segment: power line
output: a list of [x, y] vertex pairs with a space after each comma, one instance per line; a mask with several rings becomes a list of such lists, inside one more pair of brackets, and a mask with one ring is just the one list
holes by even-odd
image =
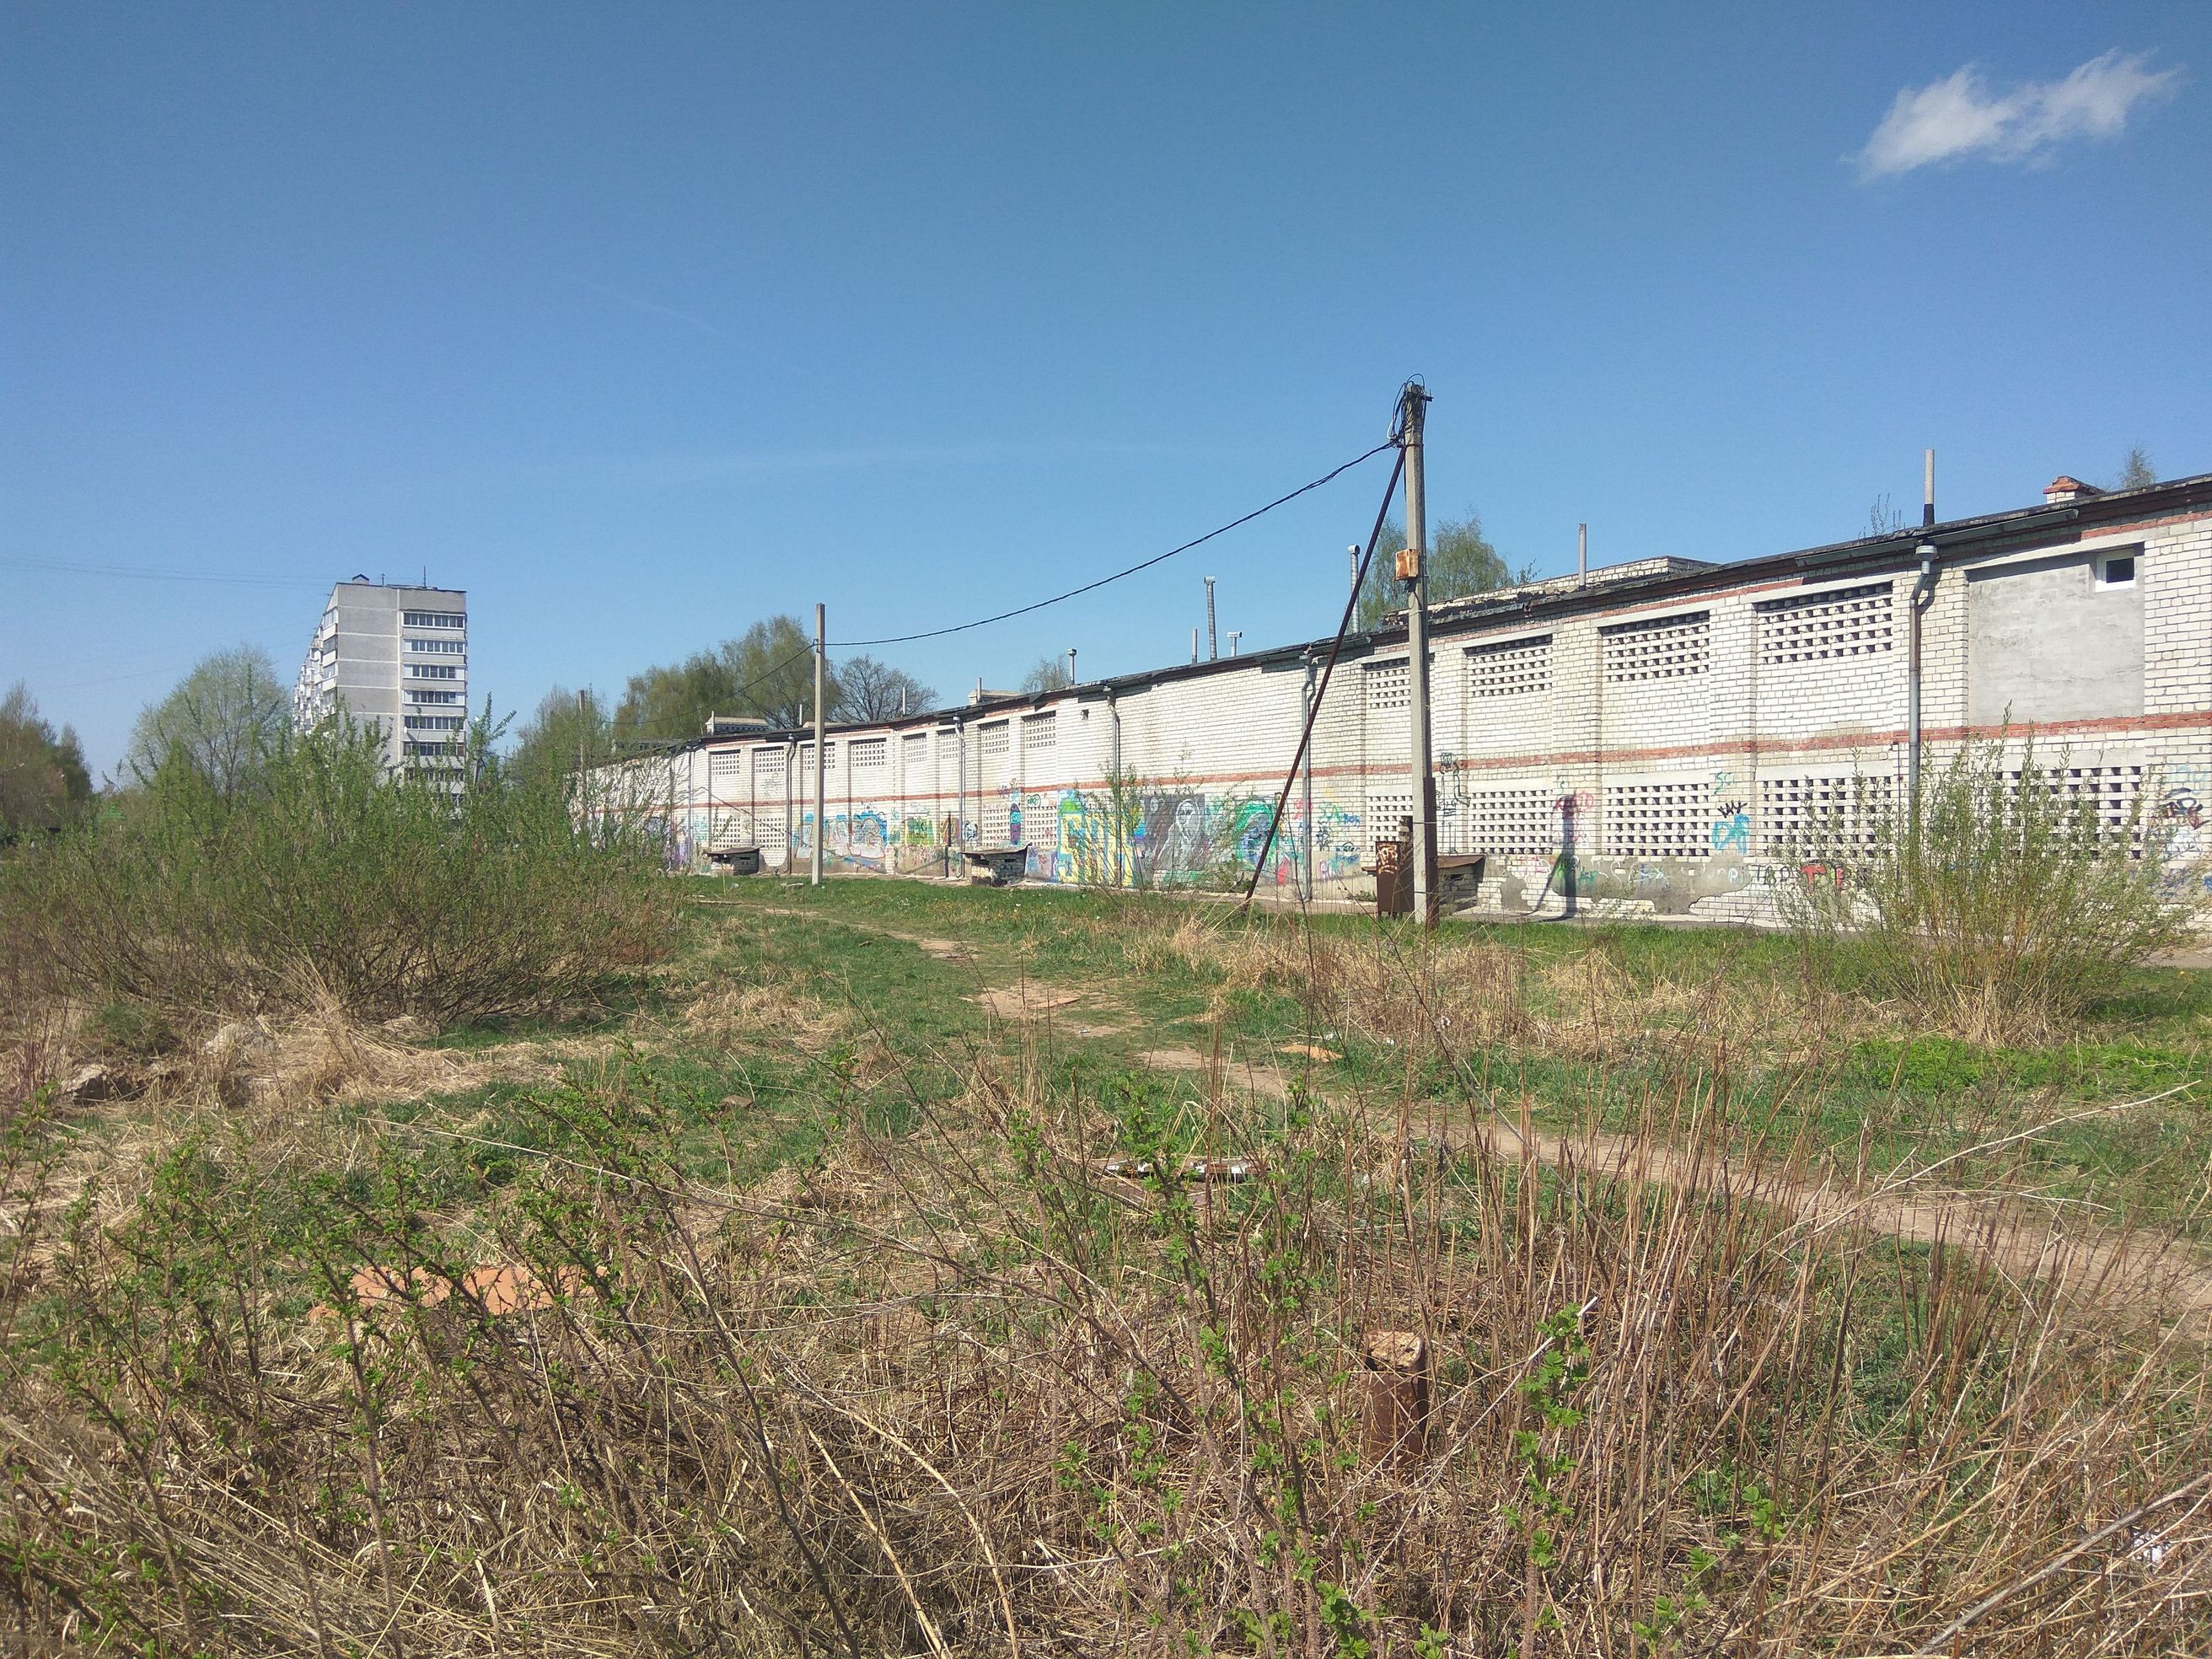
[[1345, 472], [1396, 444], [1395, 434], [1390, 439], [1284, 495], [1178, 546], [1091, 582], [1039, 601], [963, 623], [905, 635], [830, 642], [834, 648], [845, 649], [900, 644], [943, 637], [1026, 615], [1080, 596], [1158, 565], [1215, 538], [1329, 483]]
[[293, 588], [325, 586], [319, 581], [311, 578], [245, 575], [39, 559], [0, 558], [0, 566], [14, 568], [140, 580], [172, 580], [208, 584]]

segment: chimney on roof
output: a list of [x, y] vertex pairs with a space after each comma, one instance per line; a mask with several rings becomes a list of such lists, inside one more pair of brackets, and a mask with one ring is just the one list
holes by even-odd
[[2046, 504], [2055, 505], [2102, 493], [2097, 487], [2085, 483], [2068, 475], [2061, 474], [2045, 487], [2044, 495]]

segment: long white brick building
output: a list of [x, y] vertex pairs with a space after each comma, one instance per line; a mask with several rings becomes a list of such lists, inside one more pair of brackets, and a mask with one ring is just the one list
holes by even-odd
[[[1906, 781], [1915, 589], [1923, 596], [1919, 699], [1924, 757], [1932, 770], [1966, 736], [2033, 733], [2045, 763], [2064, 756], [2068, 782], [2118, 819], [2145, 788], [2184, 854], [2195, 851], [2212, 780], [2212, 474], [2111, 495], [2059, 479], [2038, 507], [1723, 565], [1652, 559], [1439, 606], [1432, 614], [1434, 757], [1441, 851], [1488, 854], [1486, 905], [1519, 911], [1577, 905], [1668, 915], [1759, 917], [1796, 832], [1853, 799], [1901, 805]], [[1323, 641], [830, 731], [824, 854], [831, 867], [957, 873], [963, 848], [1025, 847], [1030, 879], [1059, 883], [1174, 883], [1251, 868], [1329, 642]], [[1411, 811], [1403, 627], [1347, 640], [1316, 726], [1310, 773], [1294, 787], [1261, 885], [1326, 897], [1370, 894], [1372, 843]], [[803, 867], [814, 838], [811, 734], [784, 732], [698, 743], [599, 775], [593, 790], [664, 818], [677, 859], [702, 862], [708, 850], [757, 845], [769, 869]]]

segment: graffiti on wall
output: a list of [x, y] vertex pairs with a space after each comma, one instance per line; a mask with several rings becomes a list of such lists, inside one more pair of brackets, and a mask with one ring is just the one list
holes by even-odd
[[1747, 854], [1749, 849], [1749, 818], [1747, 803], [1739, 799], [1724, 802], [1718, 809], [1710, 833], [1711, 846], [1715, 852]]

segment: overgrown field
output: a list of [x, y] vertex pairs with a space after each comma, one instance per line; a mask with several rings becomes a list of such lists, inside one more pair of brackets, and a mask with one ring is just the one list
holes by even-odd
[[826, 886], [689, 883], [672, 944], [530, 1007], [438, 1023], [320, 994], [191, 1016], [111, 990], [7, 1012], [0, 1546], [9, 1646], [27, 1652], [655, 1654], [2176, 1655], [2212, 1650], [2212, 1418], [2205, 1375], [2212, 982], [2180, 969], [2135, 969], [2063, 1021], [1936, 1029], [1841, 945], [1711, 931], [1449, 927], [1432, 944], [1364, 918], [1267, 916], [1145, 897], [851, 880]]

